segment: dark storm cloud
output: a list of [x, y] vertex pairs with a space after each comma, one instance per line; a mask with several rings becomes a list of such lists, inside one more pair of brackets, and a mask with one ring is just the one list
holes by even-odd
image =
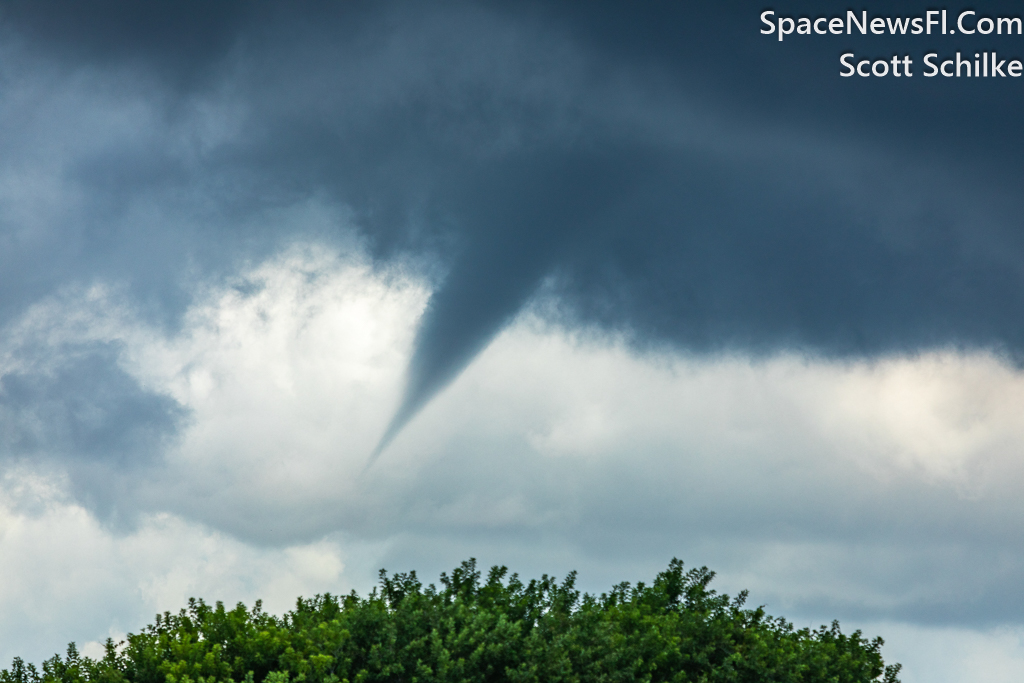
[[56, 352], [52, 349], [21, 354], [19, 367], [0, 376], [0, 461], [6, 465], [26, 463], [44, 467], [55, 464], [68, 474], [73, 495], [107, 522], [131, 526], [135, 521], [135, 503], [125, 504], [131, 497], [132, 481], [139, 471], [157, 463], [188, 416], [188, 411], [171, 398], [148, 390], [121, 367], [119, 344], [94, 342], [67, 346]]
[[106, 461], [122, 467], [159, 454], [160, 441], [175, 431], [184, 412], [172, 399], [147, 393], [135, 379], [118, 366], [116, 350], [107, 345], [91, 345], [65, 357], [62, 367], [8, 372], [0, 381], [0, 413], [4, 419], [4, 450], [15, 455], [62, 454], [70, 457]]
[[160, 0], [148, 3], [132, 3], [115, 0], [100, 0], [89, 4], [49, 0], [39, 2], [12, 0], [3, 4], [1, 17], [29, 40], [64, 59], [108, 65], [136, 61], [155, 67], [174, 83], [184, 85], [203, 75], [206, 68], [229, 48], [252, 5], [228, 0], [212, 3], [188, 0], [177, 2]]
[[[638, 345], [663, 344], [702, 351], [730, 348], [759, 353], [793, 347], [825, 356], [869, 355], [942, 346], [995, 347], [1018, 357], [1023, 350], [1021, 262], [1020, 89], [1010, 82], [839, 79], [839, 52], [980, 49], [976, 40], [829, 36], [779, 41], [760, 34], [759, 8], [745, 3], [652, 3], [641, 8], [610, 4], [438, 5], [229, 4], [103, 5], [12, 3], [3, 14], [25, 57], [72, 71], [84, 63], [155, 108], [149, 137], [107, 143], [61, 170], [88, 197], [81, 215], [54, 219], [55, 258], [30, 249], [7, 258], [33, 261], [34, 276], [13, 275], [4, 309], [10, 313], [68, 279], [116, 278], [173, 312], [188, 298], [177, 283], [186, 266], [216, 273], [237, 258], [295, 235], [252, 234], [246, 220], [266, 208], [322, 195], [350, 208], [379, 260], [414, 251], [436, 257], [443, 272], [419, 331], [406, 396], [383, 443], [458, 373], [542, 286], [561, 302], [555, 309], [577, 324], [627, 330]], [[192, 131], [189, 105], [212, 100], [237, 106], [237, 131], [210, 147], [179, 147]], [[776, 8], [781, 13], [838, 14], [847, 8], [807, 3]], [[1015, 49], [1004, 37], [990, 46]]]

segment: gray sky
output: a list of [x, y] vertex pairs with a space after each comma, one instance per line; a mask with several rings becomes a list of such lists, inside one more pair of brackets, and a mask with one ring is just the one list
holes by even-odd
[[[984, 665], [990, 680], [1017, 680], [1024, 670], [1020, 505], [1024, 334], [1021, 91], [1016, 79], [840, 78], [838, 56], [992, 51], [1024, 56], [1018, 36], [761, 36], [760, 4], [493, 3], [106, 3], [0, 2], [0, 559], [0, 657], [43, 658], [72, 639], [85, 643], [130, 631], [188, 598], [266, 600], [282, 611], [300, 594], [369, 588], [380, 566], [431, 576], [470, 556], [528, 573], [578, 571], [588, 590], [651, 577], [674, 556], [718, 570], [720, 586], [799, 622], [840, 621], [888, 637], [887, 657], [907, 663], [906, 680], [953, 680]], [[845, 15], [846, 5], [795, 3], [773, 8], [781, 15]], [[898, 11], [878, 2], [868, 13], [893, 17]], [[1019, 9], [990, 2], [992, 17]]]

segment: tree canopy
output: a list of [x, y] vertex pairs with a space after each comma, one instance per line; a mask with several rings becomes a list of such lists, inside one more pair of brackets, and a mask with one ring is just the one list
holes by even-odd
[[546, 575], [525, 583], [505, 567], [493, 567], [484, 580], [473, 559], [440, 578], [440, 587], [422, 585], [415, 572], [393, 574], [381, 570], [379, 587], [366, 596], [325, 594], [298, 600], [295, 609], [278, 618], [263, 611], [260, 601], [250, 610], [240, 603], [231, 609], [192, 598], [181, 612], [157, 615], [155, 622], [117, 644], [108, 638], [103, 658], [96, 660], [81, 655], [74, 644], [37, 667], [16, 657], [10, 669], [0, 670], [0, 683], [369, 683], [373, 682], [446, 683], [487, 681], [569, 683], [633, 681], [715, 683], [767, 682], [896, 683], [900, 664], [886, 666], [881, 655], [882, 638], [865, 639], [859, 631], [844, 635], [837, 622], [815, 629], [795, 629], [791, 623], [745, 607], [746, 591], [733, 598], [708, 588], [715, 574], [705, 567], [687, 571], [677, 559], [649, 585], [622, 583], [600, 596], [582, 594], [575, 586], [575, 572], [560, 581]]

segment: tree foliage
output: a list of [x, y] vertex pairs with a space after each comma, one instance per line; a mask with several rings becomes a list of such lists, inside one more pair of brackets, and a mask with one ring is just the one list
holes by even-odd
[[560, 582], [547, 576], [526, 583], [503, 567], [493, 567], [484, 580], [473, 559], [440, 578], [440, 586], [423, 586], [414, 572], [390, 575], [381, 570], [379, 587], [363, 598], [354, 593], [338, 597], [328, 594], [298, 600], [295, 609], [279, 618], [263, 612], [259, 602], [249, 611], [241, 602], [232, 610], [193, 599], [178, 613], [157, 615], [155, 622], [119, 644], [107, 639], [105, 655], [97, 661], [79, 654], [74, 644], [37, 667], [16, 658], [10, 669], [0, 671], [0, 683], [326, 683], [507, 681], [511, 683], [658, 682], [730, 683], [755, 682], [897, 683], [899, 665], [885, 666], [880, 651], [882, 639], [866, 640], [859, 631], [843, 635], [837, 622], [826, 628], [797, 630], [783, 619], [770, 617], [761, 608], [745, 609], [746, 592], [733, 599], [708, 588], [714, 573], [703, 567], [686, 571], [677, 559], [649, 585], [621, 583], [599, 598], [576, 590], [574, 572]]

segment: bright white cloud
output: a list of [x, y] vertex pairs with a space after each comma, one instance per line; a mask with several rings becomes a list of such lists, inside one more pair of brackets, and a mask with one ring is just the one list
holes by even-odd
[[62, 493], [59, 480], [22, 469], [8, 470], [0, 484], [0, 577], [0, 655], [5, 667], [16, 654], [35, 662], [62, 650], [73, 639], [95, 656], [100, 641], [109, 635], [117, 638], [150, 622], [156, 613], [180, 608], [193, 595], [233, 603], [244, 600], [248, 606], [261, 597], [267, 609], [279, 613], [291, 608], [297, 596], [345, 588], [343, 552], [337, 543], [328, 540], [273, 549], [259, 549], [212, 529], [166, 514], [145, 515], [131, 533], [114, 533], [100, 525], [91, 513]]

